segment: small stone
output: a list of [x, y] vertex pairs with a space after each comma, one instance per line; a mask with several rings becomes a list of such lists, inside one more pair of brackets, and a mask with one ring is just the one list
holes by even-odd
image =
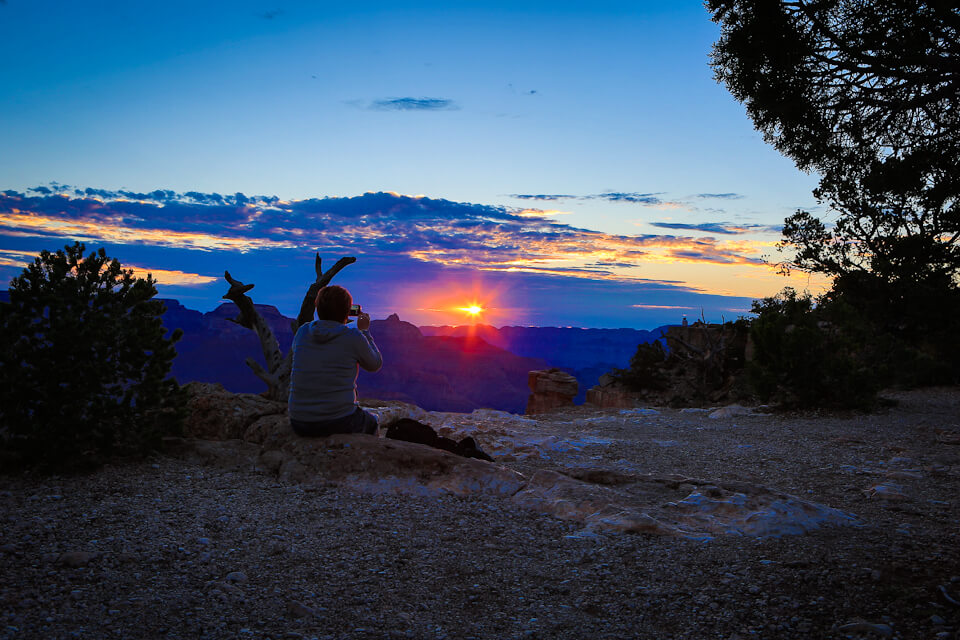
[[710, 413], [708, 417], [712, 419], [723, 419], [740, 416], [752, 415], [753, 411], [750, 409], [737, 404], [733, 404], [728, 406], [720, 408]]
[[57, 563], [63, 566], [75, 568], [84, 567], [101, 554], [95, 552], [77, 551], [61, 553], [57, 559]]
[[931, 615], [930, 621], [933, 625], [938, 626], [942, 626], [946, 624], [945, 619], [938, 615]]
[[226, 582], [247, 582], [248, 578], [246, 574], [242, 571], [236, 571], [228, 573], [225, 577]]
[[855, 622], [840, 626], [839, 630], [843, 632], [856, 633], [870, 633], [882, 637], [893, 637], [893, 628], [886, 624], [877, 624], [865, 622]]
[[871, 571], [870, 576], [872, 580], [877, 581], [881, 580], [882, 576], [882, 574], [878, 569], [877, 571], [876, 569]]
[[313, 609], [298, 601], [289, 601], [287, 604], [287, 610], [290, 615], [297, 618], [315, 617], [316, 613]]
[[904, 501], [908, 499], [903, 486], [892, 483], [880, 483], [872, 485], [862, 492], [869, 498], [878, 499], [889, 501]]

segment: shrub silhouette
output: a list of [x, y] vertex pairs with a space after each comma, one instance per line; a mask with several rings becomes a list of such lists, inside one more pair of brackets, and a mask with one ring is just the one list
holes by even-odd
[[156, 295], [155, 281], [148, 275], [146, 279], [134, 278], [132, 270], [123, 270], [117, 260], [108, 258], [103, 248], [84, 257], [85, 245], [77, 243], [53, 254], [46, 250], [11, 283], [9, 303], [0, 306], [0, 444], [19, 463], [55, 470], [94, 466], [113, 456], [142, 454], [158, 444], [163, 433], [178, 429], [185, 399], [175, 380], [166, 378], [176, 352], [173, 346], [182, 333], [178, 330], [168, 339], [160, 318], [165, 306], [152, 298]]
[[629, 368], [619, 369], [614, 369], [612, 373], [616, 381], [633, 390], [641, 390], [648, 389], [660, 391], [667, 387], [667, 381], [662, 372], [668, 357], [662, 343], [658, 340], [648, 343], [640, 343], [635, 353], [631, 358]]
[[750, 329], [754, 347], [754, 356], [747, 368], [748, 378], [755, 393], [762, 400], [773, 400], [785, 406], [852, 408], [869, 408], [875, 403], [877, 392], [882, 382], [875, 365], [876, 338], [855, 308], [840, 302], [816, 304], [809, 294], [798, 295], [792, 288], [786, 288], [779, 295], [753, 302], [752, 312], [758, 315], [751, 323]]

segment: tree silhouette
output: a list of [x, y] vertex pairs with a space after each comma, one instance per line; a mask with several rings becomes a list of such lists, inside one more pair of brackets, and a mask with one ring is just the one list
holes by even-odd
[[796, 250], [784, 266], [836, 276], [851, 276], [842, 284], [874, 278], [878, 287], [906, 288], [906, 283], [923, 283], [933, 290], [954, 289], [960, 264], [960, 171], [960, 25], [960, 7], [954, 2], [886, 0], [707, 0], [706, 5], [723, 30], [711, 56], [716, 77], [740, 100], [763, 137], [805, 171], [816, 171], [822, 178], [814, 194], [840, 214], [833, 228], [801, 210], [786, 220], [782, 247]]
[[141, 453], [159, 444], [161, 434], [178, 425], [183, 399], [176, 381], [166, 378], [176, 352], [173, 345], [180, 336], [179, 329], [168, 339], [160, 317], [165, 307], [153, 298], [157, 293], [152, 277], [134, 278], [132, 270], [123, 270], [117, 260], [108, 258], [103, 248], [84, 257], [85, 245], [77, 243], [53, 254], [46, 250], [11, 283], [9, 303], [0, 304], [0, 439], [5, 450], [17, 452], [26, 462], [51, 468], [95, 464], [112, 455]]

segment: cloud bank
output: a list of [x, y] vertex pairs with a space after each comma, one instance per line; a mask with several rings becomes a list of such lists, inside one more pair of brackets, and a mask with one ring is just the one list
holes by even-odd
[[[266, 249], [292, 249], [370, 255], [402, 255], [424, 262], [486, 270], [548, 272], [575, 277], [631, 279], [638, 275], [629, 271], [651, 261], [762, 265], [757, 248], [747, 243], [730, 244], [711, 237], [694, 238], [676, 235], [619, 235], [575, 227], [549, 218], [552, 212], [468, 203], [374, 191], [359, 196], [282, 200], [278, 197], [157, 190], [144, 193], [121, 190], [62, 188], [39, 187], [26, 193], [7, 191], [0, 193], [0, 234], [13, 237], [61, 237], [204, 251], [234, 251], [243, 253]], [[717, 233], [735, 233], [717, 228]]]
[[781, 287], [772, 269], [759, 257], [772, 246], [733, 233], [736, 225], [691, 225], [675, 228], [676, 233], [616, 234], [578, 227], [555, 220], [559, 211], [480, 204], [386, 192], [371, 192], [351, 197], [322, 197], [293, 200], [267, 195], [82, 188], [53, 183], [25, 191], [0, 191], [0, 274], [11, 278], [43, 248], [56, 249], [75, 240], [102, 247], [141, 275], [150, 271], [163, 287], [161, 294], [209, 309], [220, 303], [223, 268], [258, 285], [258, 299], [294, 313], [302, 300], [305, 276], [312, 280], [314, 251], [327, 260], [349, 254], [361, 259], [344, 274], [345, 284], [383, 317], [393, 312], [421, 324], [463, 321], [456, 309], [475, 298], [491, 310], [487, 320], [494, 323], [609, 327], [652, 326], [679, 319], [676, 312], [696, 307], [718, 315], [735, 306], [749, 308], [749, 298], [769, 295]]

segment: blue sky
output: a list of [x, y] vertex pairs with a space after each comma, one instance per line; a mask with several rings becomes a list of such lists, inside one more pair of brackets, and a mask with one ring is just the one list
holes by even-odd
[[713, 79], [707, 57], [718, 30], [699, 1], [655, 2], [182, 2], [67, 2], [6, 0], [0, 11], [0, 192], [0, 278], [8, 282], [34, 254], [79, 239], [160, 280], [160, 294], [206, 311], [226, 292], [222, 271], [258, 285], [253, 298], [293, 314], [313, 274], [314, 251], [330, 263], [343, 254], [359, 260], [337, 277], [376, 318], [393, 312], [418, 324], [467, 322], [459, 307], [478, 301], [488, 323], [646, 328], [689, 317], [734, 318], [756, 297], [771, 295], [784, 286], [818, 286], [804, 277], [781, 278], [761, 257], [779, 258], [774, 246], [782, 219], [798, 208], [818, 210], [810, 193], [817, 177], [803, 174], [760, 139], [740, 106]]

